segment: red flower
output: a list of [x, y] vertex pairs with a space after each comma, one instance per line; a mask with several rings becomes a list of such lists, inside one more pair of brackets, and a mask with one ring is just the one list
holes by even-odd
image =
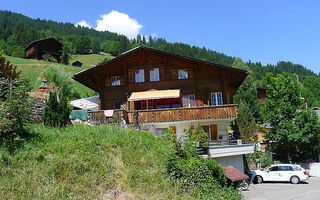
[[24, 140], [20, 138], [16, 139], [20, 141], [22, 140]]

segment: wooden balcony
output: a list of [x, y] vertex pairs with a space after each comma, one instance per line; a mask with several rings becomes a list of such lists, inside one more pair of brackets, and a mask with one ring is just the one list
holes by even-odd
[[93, 124], [101, 124], [118, 123], [125, 119], [126, 123], [133, 124], [136, 122], [135, 112], [137, 112], [138, 118], [138, 123], [153, 123], [170, 122], [185, 121], [198, 120], [221, 119], [234, 119], [237, 115], [237, 110], [236, 112], [237, 105], [231, 104], [233, 105], [211, 106], [186, 108], [155, 109], [149, 110], [130, 111], [122, 110], [114, 110], [113, 117], [105, 117], [104, 110], [93, 111], [89, 111], [89, 122]]
[[[233, 105], [211, 106], [198, 107], [184, 108], [177, 108], [163, 109], [141, 110], [138, 111], [138, 123], [151, 123], [168, 122], [183, 121], [198, 120], [221, 119], [231, 119], [236, 118], [237, 114], [236, 107], [237, 109], [237, 105], [231, 104]], [[134, 114], [134, 111], [128, 111], [128, 123], [135, 123], [136, 121]]]
[[89, 111], [88, 114], [88, 119], [91, 124], [97, 124], [95, 125], [105, 124], [120, 123], [122, 120], [123, 119], [127, 120], [127, 115], [125, 110], [114, 110], [113, 112], [113, 116], [111, 117], [106, 117], [104, 113], [104, 110], [98, 110], [96, 111]]

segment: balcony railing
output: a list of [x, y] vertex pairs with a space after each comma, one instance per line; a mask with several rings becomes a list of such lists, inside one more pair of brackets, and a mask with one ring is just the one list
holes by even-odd
[[236, 140], [217, 140], [211, 141], [209, 142], [209, 146], [213, 148], [218, 147], [226, 146], [230, 146], [247, 145], [251, 145], [253, 144], [251, 140], [247, 139], [240, 139]]
[[114, 117], [106, 117], [103, 110], [93, 111], [89, 111], [89, 122], [93, 124], [99, 124], [118, 123], [124, 120], [126, 121], [126, 123], [132, 124], [136, 123], [136, 119], [138, 119], [138, 123], [153, 123], [166, 122], [185, 121], [196, 120], [219, 119], [231, 119], [236, 118], [237, 113], [236, 111], [237, 105], [233, 105], [212, 106], [198, 107], [184, 108], [186, 107], [180, 108], [161, 109], [143, 110], [136, 111], [116, 110], [113, 111]]
[[[180, 108], [161, 109], [143, 110], [138, 110], [138, 123], [148, 123], [167, 122], [182, 121], [195, 120], [218, 119], [225, 119], [236, 118], [237, 113], [236, 111], [237, 105], [233, 105], [211, 106], [198, 107], [184, 108], [186, 107]], [[136, 119], [134, 111], [128, 111], [128, 117], [129, 123], [135, 123]]]
[[89, 123], [98, 125], [102, 124], [106, 124], [119, 123], [124, 119], [126, 120], [127, 119], [127, 115], [125, 110], [113, 110], [113, 116], [107, 117], [105, 115], [104, 110], [99, 110], [95, 111], [89, 111], [88, 114]]

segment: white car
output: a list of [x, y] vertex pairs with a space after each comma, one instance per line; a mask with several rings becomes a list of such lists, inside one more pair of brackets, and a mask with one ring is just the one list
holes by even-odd
[[290, 182], [294, 184], [298, 184], [301, 181], [307, 181], [309, 178], [308, 172], [303, 168], [299, 165], [295, 164], [275, 164], [268, 167], [263, 170], [261, 170], [251, 171], [251, 177], [254, 183], [259, 183], [259, 184], [265, 181], [284, 182], [290, 181]]

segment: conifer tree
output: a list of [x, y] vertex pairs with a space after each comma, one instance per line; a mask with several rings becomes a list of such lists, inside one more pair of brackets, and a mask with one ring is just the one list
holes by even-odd
[[71, 107], [68, 105], [68, 101], [66, 97], [62, 96], [59, 96], [58, 92], [57, 94], [57, 91], [52, 91], [54, 92], [50, 92], [50, 96], [44, 111], [43, 116], [43, 121], [45, 125], [49, 126], [58, 127], [62, 127], [66, 126], [69, 122], [69, 115], [71, 111]]

